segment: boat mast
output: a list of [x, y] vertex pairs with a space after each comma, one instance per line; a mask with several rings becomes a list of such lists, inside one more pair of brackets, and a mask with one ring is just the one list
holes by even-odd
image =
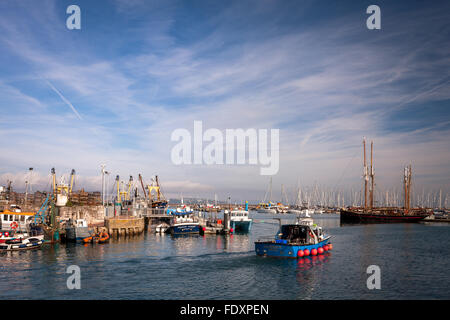
[[373, 158], [373, 141], [371, 141], [371, 155], [370, 174], [371, 181], [370, 200], [370, 207], [371, 211], [373, 209], [374, 199], [374, 177]]
[[364, 164], [363, 162], [364, 170], [363, 168], [364, 186], [364, 209], [367, 210], [367, 196], [368, 182], [369, 178], [367, 165], [366, 156], [366, 141], [364, 136], [363, 141], [363, 156]]
[[410, 207], [410, 196], [411, 178], [411, 165], [408, 166], [404, 168], [404, 195], [405, 197], [404, 202], [405, 214], [408, 214]]
[[32, 194], [31, 187], [31, 177], [33, 168], [29, 168], [29, 176], [27, 180], [25, 182], [26, 187], [25, 190], [24, 206], [26, 207], [27, 205], [27, 199], [28, 193]]
[[273, 202], [272, 201], [272, 177], [270, 178], [269, 187], [270, 191], [269, 192], [269, 203]]
[[53, 196], [55, 200], [56, 198], [56, 177], [55, 168], [53, 168], [51, 169], [52, 181]]
[[119, 205], [121, 202], [120, 187], [119, 175], [116, 176], [116, 182], [117, 194], [116, 198], [117, 196], [117, 201], [116, 201]]

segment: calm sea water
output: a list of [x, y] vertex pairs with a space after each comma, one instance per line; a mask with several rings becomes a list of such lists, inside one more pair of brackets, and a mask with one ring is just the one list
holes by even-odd
[[[252, 214], [256, 222], [251, 233], [247, 235], [174, 237], [147, 233], [135, 238], [118, 240], [102, 245], [47, 245], [40, 250], [0, 254], [0, 298], [5, 299], [450, 299], [450, 245], [450, 224], [397, 224], [340, 226], [338, 215], [320, 215], [313, 218], [332, 236], [333, 250], [323, 256], [293, 260], [257, 257], [254, 251], [254, 242], [258, 237], [274, 235], [278, 227], [269, 215]], [[66, 285], [67, 277], [66, 268], [71, 265], [78, 265], [81, 269], [81, 290], [69, 290]], [[368, 290], [366, 284], [368, 276], [366, 270], [369, 265], [378, 265], [381, 269], [381, 290]]]

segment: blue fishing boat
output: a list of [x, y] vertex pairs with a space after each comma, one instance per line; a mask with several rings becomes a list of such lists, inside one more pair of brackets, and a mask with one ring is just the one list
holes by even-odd
[[169, 231], [172, 235], [183, 234], [199, 234], [200, 232], [200, 226], [198, 222], [186, 222], [182, 223], [177, 223], [169, 227]]
[[261, 239], [255, 242], [255, 253], [260, 256], [283, 257], [296, 258], [312, 255], [322, 254], [327, 251], [332, 249], [332, 246], [330, 242], [330, 236], [324, 234], [321, 227], [316, 225], [310, 217], [297, 218], [295, 224], [281, 224], [281, 219], [279, 219], [280, 226], [278, 231], [274, 238], [268, 239]]
[[192, 213], [184, 211], [178, 212], [180, 211], [176, 211], [168, 214], [175, 215], [170, 225], [165, 232], [171, 233], [172, 235], [185, 234], [200, 234], [200, 224]]

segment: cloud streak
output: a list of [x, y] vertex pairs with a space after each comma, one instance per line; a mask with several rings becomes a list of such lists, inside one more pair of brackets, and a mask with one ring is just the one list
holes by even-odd
[[54, 85], [49, 82], [51, 81], [46, 80], [45, 81], [53, 91], [57, 93], [58, 95], [63, 101], [65, 103], [69, 106], [75, 115], [81, 120], [82, 120], [82, 118], [81, 116], [70, 101], [64, 97], [60, 91], [54, 87]]

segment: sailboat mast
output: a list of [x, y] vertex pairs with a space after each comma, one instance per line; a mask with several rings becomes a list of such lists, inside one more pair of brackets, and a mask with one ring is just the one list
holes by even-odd
[[272, 177], [270, 178], [269, 187], [270, 188], [269, 195], [269, 203], [272, 202]]
[[370, 173], [371, 183], [370, 200], [370, 207], [371, 211], [373, 209], [374, 199], [374, 177], [373, 160], [373, 140], [371, 143], [371, 158]]
[[405, 211], [406, 215], [409, 211], [410, 207], [410, 196], [411, 176], [411, 165], [408, 166], [404, 168], [404, 188], [405, 198], [404, 203]]
[[363, 143], [363, 158], [364, 164], [363, 162], [364, 170], [363, 168], [364, 184], [364, 209], [367, 209], [367, 197], [368, 181], [369, 177], [368, 176], [368, 171], [366, 157], [366, 141], [364, 136]]

